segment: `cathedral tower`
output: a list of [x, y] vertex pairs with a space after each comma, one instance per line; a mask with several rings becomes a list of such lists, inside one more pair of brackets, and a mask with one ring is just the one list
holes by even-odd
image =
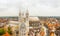
[[27, 13], [23, 12], [25, 13], [19, 12], [19, 36], [28, 36], [29, 28], [29, 13], [25, 12]]
[[27, 31], [27, 35], [29, 31], [29, 14], [28, 9], [25, 14], [26, 16], [26, 21]]

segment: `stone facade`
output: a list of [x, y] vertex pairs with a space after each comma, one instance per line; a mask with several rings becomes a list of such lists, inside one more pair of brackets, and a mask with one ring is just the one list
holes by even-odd
[[26, 13], [24, 13], [20, 12], [19, 15], [19, 36], [28, 36], [29, 28], [29, 16], [28, 9]]

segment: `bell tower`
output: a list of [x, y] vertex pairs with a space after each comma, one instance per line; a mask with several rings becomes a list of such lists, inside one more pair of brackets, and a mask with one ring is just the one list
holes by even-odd
[[23, 12], [25, 13], [21, 12], [19, 12], [19, 36], [28, 36], [29, 28], [29, 13], [25, 12], [27, 13]]
[[26, 20], [27, 32], [27, 36], [28, 36], [29, 28], [29, 14], [28, 9], [25, 14], [26, 16]]
[[21, 22], [22, 16], [21, 10], [19, 13], [19, 22]]
[[26, 21], [28, 27], [29, 25], [29, 14], [28, 9], [25, 14], [26, 17]]

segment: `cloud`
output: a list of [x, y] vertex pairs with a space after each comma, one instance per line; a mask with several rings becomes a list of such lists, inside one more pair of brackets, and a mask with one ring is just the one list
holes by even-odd
[[60, 0], [0, 0], [0, 16], [18, 16], [18, 13], [20, 9], [23, 11], [27, 11], [25, 10], [29, 9], [30, 16], [60, 16], [60, 12], [59, 14], [60, 10]]

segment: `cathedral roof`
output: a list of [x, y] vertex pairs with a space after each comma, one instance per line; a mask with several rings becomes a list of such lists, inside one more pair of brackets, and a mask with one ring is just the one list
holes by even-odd
[[35, 22], [33, 21], [39, 21], [39, 18], [37, 17], [29, 17], [29, 21]]
[[37, 17], [29, 17], [29, 24], [36, 23], [40, 23], [40, 19]]

